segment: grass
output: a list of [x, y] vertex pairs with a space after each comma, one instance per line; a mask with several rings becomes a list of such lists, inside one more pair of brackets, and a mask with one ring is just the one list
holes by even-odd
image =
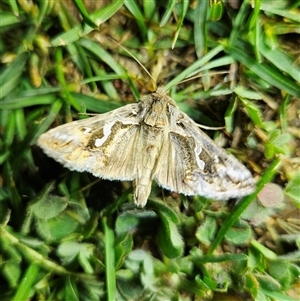
[[[299, 24], [299, 1], [255, 1], [252, 7], [246, 0], [238, 8], [219, 1], [169, 1], [165, 6], [159, 1], [116, 0], [108, 2], [54, 1], [28, 2], [4, 1], [0, 4], [1, 16], [0, 122], [1, 126], [0, 263], [0, 300], [233, 300], [282, 301], [296, 300], [299, 293], [299, 209], [300, 205], [299, 140], [299, 65], [297, 61]], [[103, 181], [89, 174], [72, 172], [45, 156], [35, 144], [38, 137], [50, 128], [85, 116], [79, 113], [103, 113], [138, 100], [139, 96], [151, 90], [150, 79], [128, 53], [113, 40], [122, 45], [148, 69], [159, 85], [164, 86], [182, 110], [199, 123], [212, 126], [225, 126], [225, 130], [208, 133], [242, 161], [257, 179], [257, 191], [238, 202], [217, 202], [200, 197], [187, 197], [161, 190], [155, 183], [147, 206], [142, 211], [133, 205], [131, 183]], [[195, 75], [193, 80], [181, 82]]]

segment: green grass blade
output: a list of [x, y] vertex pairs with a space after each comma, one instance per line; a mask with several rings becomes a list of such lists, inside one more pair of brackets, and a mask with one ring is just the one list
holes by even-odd
[[13, 11], [16, 16], [19, 16], [19, 11], [18, 4], [16, 0], [9, 0], [9, 2], [8, 0], [9, 4], [11, 7]]
[[236, 41], [240, 35], [241, 29], [242, 28], [244, 27], [245, 21], [247, 17], [249, 8], [250, 8], [250, 3], [249, 5], [248, 1], [244, 1], [241, 6], [235, 19], [233, 24], [233, 28], [230, 35], [229, 41], [229, 45], [235, 45]]
[[[92, 69], [87, 56], [86, 57], [86, 52], [84, 48], [78, 43], [67, 44], [66, 48], [69, 52], [71, 56], [72, 59], [81, 71], [86, 77], [92, 77], [93, 74]], [[95, 83], [91, 82], [90, 86], [93, 91], [96, 91], [97, 87]]]
[[84, 105], [88, 111], [94, 112], [97, 113], [104, 113], [115, 109], [121, 106], [121, 104], [113, 101], [109, 101], [100, 99], [86, 95], [84, 95], [79, 93], [71, 92], [72, 95], [76, 101], [80, 106]]
[[172, 49], [174, 49], [175, 45], [184, 22], [188, 8], [189, 2], [189, 0], [182, 0], [181, 3], [181, 11], [179, 19], [177, 26], [177, 27], [172, 43]]
[[110, 53], [97, 43], [91, 40], [85, 39], [81, 39], [78, 43], [91, 52], [94, 56], [102, 61], [108, 65], [111, 69], [115, 71], [116, 74], [123, 76], [126, 74], [124, 70], [116, 61], [110, 54]]
[[[55, 47], [69, 44], [70, 43], [74, 42], [86, 35], [92, 31], [94, 29], [88, 26], [85, 26], [85, 28], [82, 28], [81, 24], [76, 26], [67, 32], [61, 34], [56, 37], [51, 41], [51, 45]], [[113, 2], [96, 12], [91, 15], [91, 18], [96, 25], [98, 26], [103, 23], [116, 13], [122, 6], [124, 2], [124, 0], [115, 0]]]
[[[259, 50], [261, 54], [275, 66], [281, 70], [285, 72], [295, 79], [298, 82], [300, 82], [300, 69], [290, 56], [288, 56], [278, 48], [272, 49], [261, 40], [259, 44]], [[300, 86], [298, 88], [300, 91]]]
[[20, 23], [20, 19], [14, 15], [10, 13], [2, 13], [4, 12], [0, 13], [0, 20], [1, 18], [0, 28], [3, 27], [13, 25], [19, 23]]
[[208, 34], [207, 29], [207, 17], [208, 5], [208, 1], [198, 1], [197, 4], [195, 11], [194, 20], [194, 38], [197, 57], [200, 58], [207, 52], [207, 38]]
[[134, 17], [140, 30], [140, 34], [141, 34], [144, 41], [148, 40], [147, 39], [147, 31], [148, 33], [147, 27], [144, 20], [144, 16], [143, 16], [141, 11], [136, 1], [134, 0], [125, 0], [124, 3], [124, 4]]
[[62, 95], [64, 99], [78, 111], [80, 111], [80, 107], [76, 101], [74, 99], [69, 91], [63, 68], [63, 62], [62, 64], [63, 59], [62, 54], [62, 48], [57, 48], [55, 53], [56, 63], [56, 72], [57, 78], [59, 82], [64, 89], [63, 92], [64, 92]]
[[36, 143], [36, 141], [41, 134], [47, 131], [56, 118], [63, 104], [61, 100], [56, 100], [53, 104], [46, 118], [45, 118], [33, 137], [32, 138], [32, 144]]
[[169, 0], [167, 6], [159, 24], [161, 28], [162, 27], [165, 26], [168, 21], [170, 17], [173, 12], [173, 9], [177, 1], [175, 0]]
[[[29, 57], [29, 53], [27, 52], [23, 52], [23, 53], [19, 55], [6, 67], [1, 70], [0, 75], [0, 83], [1, 87], [6, 83], [12, 78], [21, 74], [26, 64]], [[1, 97], [2, 99], [3, 95], [1, 92]]]
[[[298, 23], [299, 21], [299, 7], [298, 5], [298, 10], [296, 9], [290, 9], [283, 6], [286, 6], [288, 2], [286, 1], [262, 1], [261, 6], [261, 10], [264, 11], [269, 14], [273, 14], [279, 16], [281, 16], [285, 18]], [[275, 6], [278, 5], [278, 7]]]
[[76, 5], [83, 18], [84, 22], [92, 28], [96, 28], [98, 27], [96, 23], [93, 21], [88, 12], [82, 0], [74, 0], [74, 2]]
[[27, 269], [25, 272], [25, 274], [22, 278], [22, 280], [19, 286], [18, 287], [16, 292], [12, 300], [28, 300], [30, 292], [35, 282], [37, 282], [37, 279], [40, 268], [39, 266], [35, 264], [31, 264]]
[[112, 301], [116, 300], [116, 283], [115, 260], [115, 249], [114, 251], [115, 241], [114, 230], [112, 226], [112, 224], [111, 217], [105, 217], [107, 216], [103, 217], [102, 218], [102, 225], [104, 230], [105, 240], [105, 269], [107, 293], [107, 300], [111, 300]]
[[[19, 97], [15, 97], [9, 98], [6, 100], [1, 101], [0, 106], [2, 110], [16, 109], [28, 107], [36, 105], [43, 105], [52, 104], [55, 100], [58, 97], [53, 94], [44, 94], [46, 95], [41, 94], [37, 94], [36, 96], [27, 96], [22, 97], [22, 95]], [[61, 90], [61, 88], [56, 88], [53, 90], [57, 91]]]

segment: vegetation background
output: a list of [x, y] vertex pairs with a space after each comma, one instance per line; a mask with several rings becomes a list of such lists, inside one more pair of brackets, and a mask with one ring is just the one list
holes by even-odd
[[[165, 2], [156, 0], [72, 1], [25, 1], [1, 0], [0, 5], [1, 52], [0, 89], [1, 159], [0, 230], [0, 300], [7, 300], [236, 300], [279, 301], [296, 300], [299, 293], [299, 209], [300, 205], [299, 118], [300, 99], [299, 78], [299, 1], [170, 0]], [[239, 202], [216, 202], [199, 197], [186, 197], [160, 189], [154, 183], [151, 197], [145, 209], [138, 209], [133, 205], [131, 183], [98, 180], [89, 174], [69, 171], [43, 154], [35, 144], [38, 137], [49, 128], [87, 116], [78, 113], [102, 113], [138, 100], [139, 95], [151, 91], [151, 80], [120, 44], [149, 70], [159, 85], [165, 86], [180, 108], [199, 123], [212, 126], [225, 126], [224, 130], [207, 132], [213, 139], [241, 160], [257, 179], [257, 191]], [[197, 76], [191, 80], [180, 83], [184, 78]]]

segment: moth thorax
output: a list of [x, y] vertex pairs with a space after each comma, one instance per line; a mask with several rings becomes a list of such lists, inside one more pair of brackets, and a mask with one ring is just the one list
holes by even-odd
[[161, 101], [154, 100], [152, 103], [151, 109], [147, 111], [146, 115], [145, 113], [144, 122], [148, 125], [149, 125], [153, 127], [164, 127], [168, 125], [168, 120], [166, 104]]

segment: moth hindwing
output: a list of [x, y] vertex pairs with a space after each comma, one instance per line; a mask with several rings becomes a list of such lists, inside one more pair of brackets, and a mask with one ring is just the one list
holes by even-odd
[[90, 118], [65, 124], [52, 129], [40, 136], [38, 144], [46, 154], [72, 170], [89, 172], [98, 177], [111, 180], [128, 180], [133, 181], [134, 189], [134, 199], [137, 206], [144, 207], [150, 194], [152, 181], [156, 181], [162, 188], [187, 195], [199, 195], [217, 200], [226, 200], [230, 198], [238, 198], [249, 194], [254, 191], [255, 183], [250, 172], [233, 156], [227, 153], [219, 147], [203, 132], [199, 128], [194, 121], [184, 113], [180, 111], [176, 104], [161, 88], [155, 92], [142, 97], [138, 103], [127, 105], [107, 113], [98, 115]]

